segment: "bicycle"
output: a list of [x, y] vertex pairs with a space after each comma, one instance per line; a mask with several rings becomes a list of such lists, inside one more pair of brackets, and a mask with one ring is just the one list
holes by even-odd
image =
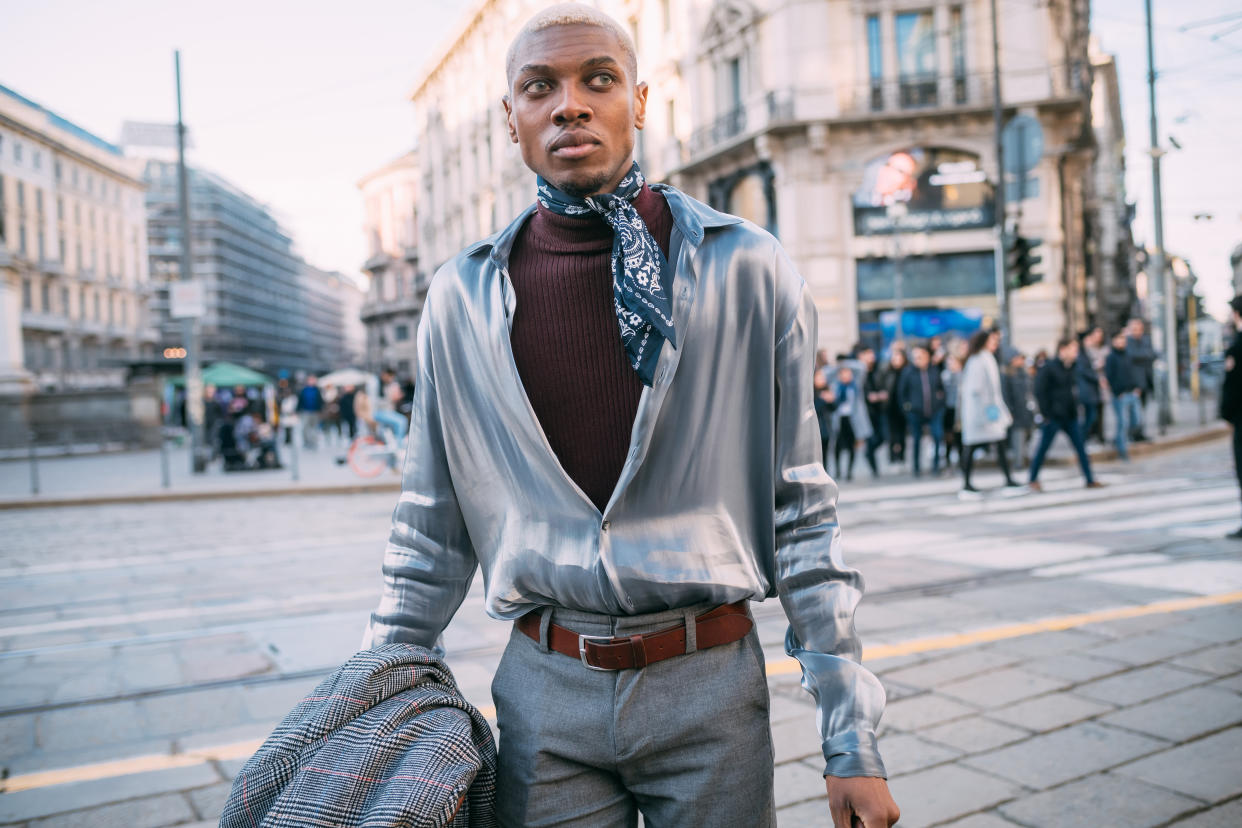
[[389, 428], [380, 428], [382, 436], [371, 434], [361, 434], [352, 441], [347, 452], [345, 460], [353, 471], [361, 477], [369, 478], [377, 476], [387, 467], [399, 473], [399, 462], [406, 448], [406, 437], [397, 442]]

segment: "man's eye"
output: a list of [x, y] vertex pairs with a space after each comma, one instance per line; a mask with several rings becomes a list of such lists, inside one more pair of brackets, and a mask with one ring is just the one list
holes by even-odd
[[610, 74], [602, 73], [591, 77], [589, 81], [589, 85], [596, 87], [605, 87], [610, 86], [615, 83], [615, 77]]
[[533, 80], [524, 85], [524, 91], [528, 93], [539, 94], [549, 91], [550, 85], [545, 80]]

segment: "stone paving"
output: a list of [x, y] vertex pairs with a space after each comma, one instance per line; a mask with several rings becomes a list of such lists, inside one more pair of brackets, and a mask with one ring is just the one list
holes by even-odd
[[[1046, 496], [963, 504], [939, 481], [899, 482], [843, 493], [849, 559], [866, 573], [870, 590], [857, 618], [866, 645], [877, 653], [931, 637], [966, 633], [966, 645], [868, 660], [890, 695], [879, 740], [906, 826], [1236, 826], [1242, 823], [1242, 601], [1103, 621], [987, 641], [969, 635], [1014, 623], [1242, 591], [1242, 546], [1215, 537], [1236, 523], [1236, 490], [1219, 463], [1220, 447], [1210, 446], [1126, 469], [1103, 469], [1110, 488], [1084, 494], [1070, 470], [1050, 471]], [[0, 793], [0, 826], [213, 826], [232, 779], [251, 748], [328, 671], [351, 653], [379, 589], [377, 567], [393, 498], [391, 494], [0, 511], [0, 764], [8, 780], [95, 763], [112, 763], [108, 776]], [[814, 710], [780, 650], [785, 623], [775, 600], [754, 607], [770, 670], [777, 801], [781, 828], [828, 825]], [[468, 699], [489, 706], [488, 685], [509, 627], [485, 618], [477, 582], [446, 635], [451, 663]], [[1207, 521], [1158, 508], [1170, 491], [1222, 507]], [[1104, 531], [1067, 518], [1086, 502], [1117, 524]], [[1161, 514], [1160, 526], [1128, 534], [1127, 521]], [[208, 762], [189, 754], [212, 749]]]

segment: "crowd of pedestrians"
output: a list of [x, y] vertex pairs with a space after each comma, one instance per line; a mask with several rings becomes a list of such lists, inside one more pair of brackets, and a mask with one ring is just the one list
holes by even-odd
[[[824, 350], [817, 355], [815, 370], [816, 407], [826, 468], [840, 480], [852, 481], [857, 451], [862, 451], [872, 476], [908, 468], [918, 478], [930, 464], [931, 475], [947, 474], [960, 467], [965, 497], [977, 494], [972, 475], [978, 455], [989, 454], [1003, 472], [1006, 489], [1040, 491], [1039, 473], [1058, 434], [1065, 434], [1075, 452], [1086, 487], [1098, 487], [1087, 450], [1088, 440], [1104, 441], [1104, 408], [1111, 407], [1112, 439], [1121, 460], [1128, 460], [1130, 444], [1148, 439], [1144, 429], [1146, 403], [1153, 389], [1155, 355], [1142, 320], [1134, 319], [1110, 338], [1098, 326], [1058, 342], [1052, 353], [1041, 350], [1030, 356], [1004, 346], [999, 330], [979, 330], [967, 339], [934, 337], [924, 341], [892, 341], [882, 356], [865, 343], [831, 361]], [[1013, 471], [1027, 467], [1027, 482], [1018, 482]]]

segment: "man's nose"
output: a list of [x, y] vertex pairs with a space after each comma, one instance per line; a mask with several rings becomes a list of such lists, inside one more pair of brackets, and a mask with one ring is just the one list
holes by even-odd
[[556, 106], [552, 114], [554, 122], [558, 124], [565, 124], [577, 121], [584, 122], [591, 120], [591, 110], [587, 103], [582, 90], [575, 84], [570, 83], [562, 86]]

